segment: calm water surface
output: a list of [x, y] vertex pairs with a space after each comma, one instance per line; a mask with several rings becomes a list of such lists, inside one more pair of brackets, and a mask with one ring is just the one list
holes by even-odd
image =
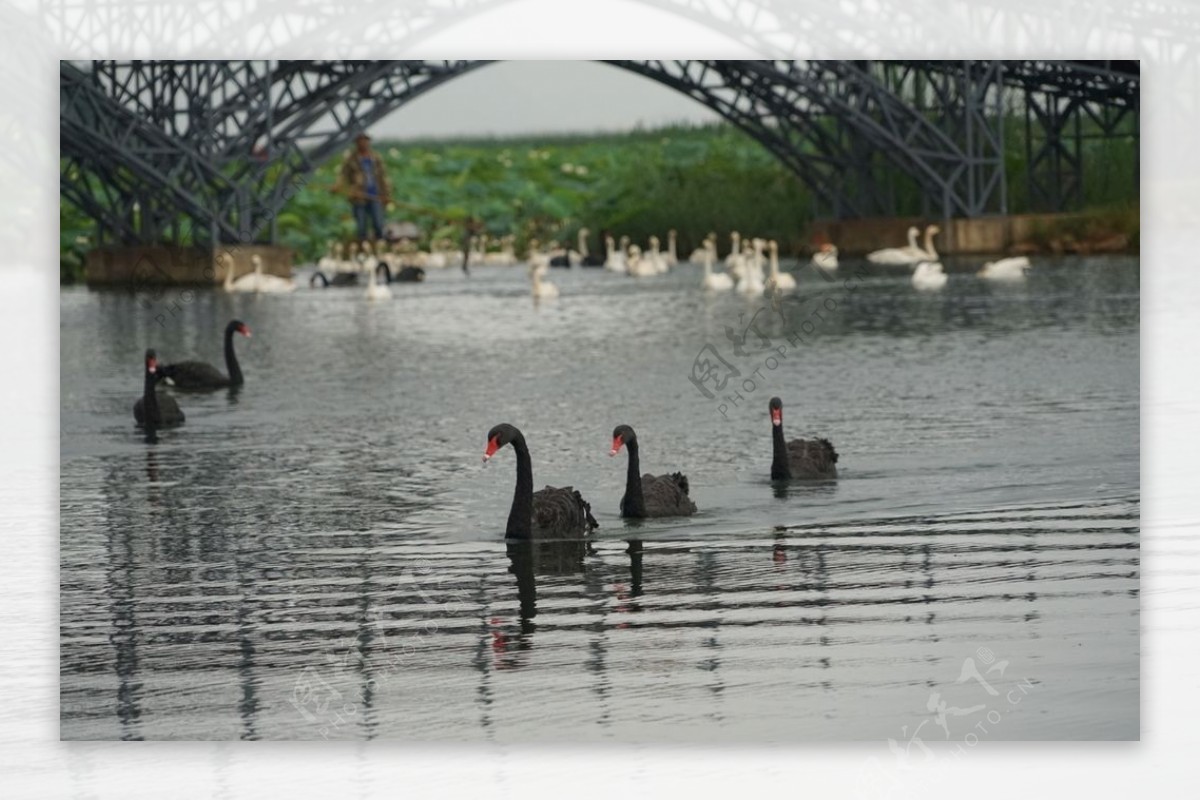
[[[63, 289], [61, 301], [61, 736], [65, 739], [321, 739], [715, 741], [879, 739], [961, 743], [969, 731], [982, 739], [1137, 739], [1139, 731], [1139, 271], [1135, 258], [1043, 260], [1024, 286], [992, 286], [960, 271], [941, 294], [917, 294], [903, 275], [878, 273], [832, 285], [801, 269], [801, 298], [777, 309], [731, 294], [706, 298], [695, 266], [639, 281], [592, 270], [550, 271], [563, 297], [534, 306], [523, 268], [434, 272], [423, 286], [394, 286], [394, 301], [369, 305], [357, 288], [256, 297], [170, 290], [161, 295]], [[601, 526], [587, 549], [569, 541], [507, 546], [502, 535], [516, 475], [512, 449], [481, 465], [487, 429], [502, 421], [522, 428], [532, 453], [535, 485], [575, 485], [591, 504]], [[176, 393], [188, 422], [147, 445], [133, 425], [131, 406], [142, 390], [142, 351], [154, 346], [165, 361], [200, 357], [221, 366], [221, 330], [232, 317], [249, 323], [255, 336], [236, 342], [247, 381], [241, 392]], [[626, 525], [617, 515], [626, 458], [609, 459], [610, 433], [619, 422], [638, 429], [644, 471], [687, 473], [700, 513], [693, 518]], [[768, 399], [782, 396], [788, 436], [827, 435], [841, 454], [839, 482], [772, 487]], [[710, 400], [688, 379], [706, 344], [741, 374]]]

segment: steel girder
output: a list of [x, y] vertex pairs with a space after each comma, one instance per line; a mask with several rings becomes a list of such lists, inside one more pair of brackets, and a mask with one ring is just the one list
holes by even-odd
[[[95, 62], [89, 75], [64, 63], [62, 73], [64, 192], [120, 238], [162, 238], [179, 215], [189, 218], [198, 236], [232, 240], [273, 236], [270, 221], [316, 164], [348, 145], [354, 134], [421, 94], [488, 61], [400, 61], [148, 62]], [[1138, 75], [1126, 66], [1092, 62], [609, 61], [664, 84], [710, 107], [757, 140], [808, 184], [834, 217], [896, 212], [895, 166], [924, 199], [929, 213], [972, 216], [1006, 209], [1003, 139], [1004, 91], [1077, 99], [1088, 107], [1136, 108]], [[70, 175], [88, 174], [92, 190], [68, 186]], [[113, 205], [95, 199], [95, 184], [107, 185]], [[131, 220], [134, 199], [141, 211], [137, 226]]]
[[[163, 240], [172, 227], [176, 241], [187, 233], [178, 229], [182, 219], [194, 234], [205, 240], [215, 234], [229, 240], [252, 238], [251, 199], [244, 186], [232, 181], [222, 168], [227, 166], [210, 154], [196, 138], [172, 130], [175, 115], [160, 107], [147, 117], [140, 106], [121, 101], [105, 90], [96, 73], [89, 75], [64, 62], [60, 70], [61, 150], [64, 162], [61, 180], [64, 192], [95, 217], [102, 228], [126, 242]], [[104, 185], [113, 204], [103, 204], [95, 197], [94, 182]]]
[[[1084, 204], [1084, 143], [1091, 139], [1127, 136], [1138, 137], [1140, 98], [1140, 63], [1135, 61], [1004, 61], [1003, 82], [1013, 90], [1010, 94], [1017, 112], [1023, 116], [1025, 125], [1026, 180], [1030, 209], [1038, 211], [1061, 211], [1081, 208]], [[902, 68], [916, 70], [931, 76], [960, 74], [962, 64], [970, 66], [988, 62], [949, 62], [904, 61], [889, 63], [889, 69]], [[1133, 182], [1136, 187], [1137, 164], [1135, 159]]]

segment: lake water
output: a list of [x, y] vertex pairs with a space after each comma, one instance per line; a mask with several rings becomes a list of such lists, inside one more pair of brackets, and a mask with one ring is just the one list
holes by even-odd
[[[1011, 739], [1136, 739], [1139, 735], [1139, 264], [1135, 258], [1040, 259], [1025, 285], [990, 285], [961, 270], [939, 294], [916, 293], [904, 273], [868, 272], [846, 259], [835, 283], [800, 268], [800, 299], [781, 304], [701, 293], [695, 265], [641, 281], [592, 270], [550, 271], [563, 297], [534, 306], [524, 268], [432, 272], [424, 285], [394, 285], [392, 302], [368, 304], [360, 289], [299, 290], [290, 296], [230, 296], [208, 290], [133, 294], [64, 287], [61, 296], [61, 737], [65, 739], [385, 739], [555, 742], [893, 740], [896, 749]], [[516, 474], [512, 449], [481, 465], [487, 429], [503, 421], [523, 429], [532, 455], [535, 485], [574, 485], [600, 520], [590, 547], [554, 542], [513, 550], [502, 538]], [[221, 329], [236, 317], [255, 331], [236, 343], [247, 382], [240, 392], [175, 393], [188, 421], [149, 445], [135, 428], [130, 407], [142, 391], [142, 352], [153, 346], [165, 362], [198, 357], [221, 365]], [[686, 472], [698, 515], [629, 525], [618, 517], [626, 457], [608, 458], [612, 430], [620, 422], [638, 430], [644, 472]], [[772, 487], [769, 397], [783, 398], [787, 436], [828, 436], [840, 454], [838, 482]], [[716, 373], [694, 369], [699, 355]]]

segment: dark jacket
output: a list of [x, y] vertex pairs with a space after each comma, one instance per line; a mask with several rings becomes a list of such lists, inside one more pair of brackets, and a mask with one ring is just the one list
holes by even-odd
[[[367, 200], [366, 190], [367, 178], [361, 164], [361, 157], [356, 148], [352, 148], [346, 155], [340, 169], [335, 190], [346, 195], [352, 203], [361, 203]], [[387, 203], [391, 197], [391, 190], [382, 158], [377, 151], [370, 149], [367, 154], [372, 160], [376, 189], [376, 196], [382, 203]]]

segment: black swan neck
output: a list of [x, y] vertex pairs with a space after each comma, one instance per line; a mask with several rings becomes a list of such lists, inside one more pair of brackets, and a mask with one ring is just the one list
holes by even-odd
[[224, 346], [227, 369], [231, 385], [238, 386], [243, 385], [243, 376], [236, 355], [233, 343], [233, 338], [236, 328], [231, 325], [226, 328]]
[[787, 447], [783, 431], [782, 424], [777, 426], [772, 424], [773, 432], [773, 459], [771, 471], [772, 480], [791, 479], [790, 467]]
[[157, 374], [147, 371], [145, 375], [143, 402], [143, 418], [145, 426], [152, 426], [158, 423], [160, 415], [156, 392]]
[[638, 446], [636, 439], [626, 443], [628, 454], [627, 478], [625, 498], [625, 516], [645, 517], [646, 511], [640, 474], [640, 464]]
[[533, 485], [531, 459], [527, 448], [523, 439], [515, 439], [512, 444], [517, 455], [517, 477], [513, 501], [506, 529], [506, 537], [525, 539], [531, 538]]

